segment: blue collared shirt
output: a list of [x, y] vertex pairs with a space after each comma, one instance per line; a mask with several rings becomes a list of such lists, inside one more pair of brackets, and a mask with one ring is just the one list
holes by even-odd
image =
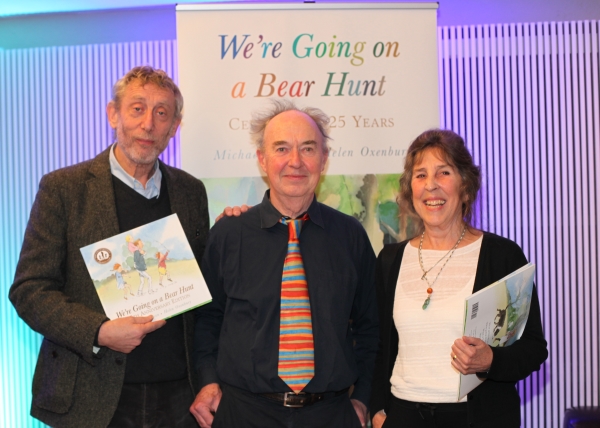
[[143, 196], [149, 199], [160, 196], [162, 174], [160, 170], [158, 159], [156, 162], [154, 168], [154, 173], [147, 182], [145, 187], [136, 179], [127, 173], [118, 162], [114, 154], [115, 143], [111, 148], [109, 157], [111, 172], [113, 176], [114, 176]]

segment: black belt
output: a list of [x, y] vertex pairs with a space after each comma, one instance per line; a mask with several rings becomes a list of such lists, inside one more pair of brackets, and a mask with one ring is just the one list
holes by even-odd
[[445, 403], [424, 403], [414, 402], [402, 399], [392, 396], [393, 399], [402, 407], [410, 409], [415, 409], [420, 413], [421, 418], [425, 419], [421, 411], [429, 412], [433, 418], [434, 412], [462, 412], [466, 413], [468, 410], [468, 406], [467, 402]]
[[348, 392], [349, 388], [344, 389], [336, 392], [314, 393], [309, 393], [301, 392], [297, 394], [292, 392], [280, 393], [261, 393], [257, 395], [282, 404], [285, 407], [300, 408], [325, 400], [325, 399], [337, 397]]

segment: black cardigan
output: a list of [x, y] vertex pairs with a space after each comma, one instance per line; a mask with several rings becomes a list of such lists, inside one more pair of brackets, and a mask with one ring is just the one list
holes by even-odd
[[[543, 335], [538, 297], [534, 286], [529, 317], [522, 337], [510, 347], [493, 347], [493, 361], [485, 381], [467, 396], [469, 419], [469, 427], [503, 428], [520, 426], [520, 399], [516, 389], [516, 382], [529, 376], [533, 371], [537, 371], [548, 356], [547, 345]], [[378, 256], [376, 272], [376, 283], [380, 322], [380, 346], [377, 358], [372, 388], [372, 396], [370, 408], [372, 417], [381, 409], [389, 410], [390, 400], [392, 396], [390, 380], [397, 355], [399, 337], [393, 321], [393, 311], [395, 291], [404, 250], [408, 241], [385, 246]], [[511, 241], [491, 233], [484, 232], [476, 273], [473, 293], [491, 284], [526, 264], [527, 261], [520, 247]]]

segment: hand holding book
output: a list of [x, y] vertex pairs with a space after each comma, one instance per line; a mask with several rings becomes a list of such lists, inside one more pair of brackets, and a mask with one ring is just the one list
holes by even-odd
[[[487, 372], [491, 366], [492, 360], [483, 356], [480, 361], [471, 360], [466, 361], [465, 356], [471, 355], [479, 360], [478, 353], [492, 353], [491, 347], [502, 347], [509, 346], [521, 337], [528, 317], [532, 295], [535, 266], [530, 263], [467, 298], [465, 302], [464, 336], [456, 341], [452, 348], [452, 365], [461, 372], [458, 398], [459, 400], [479, 385], [485, 380], [478, 377], [476, 373]], [[465, 346], [475, 345], [475, 352], [470, 352]], [[460, 368], [455, 364], [460, 355]], [[470, 338], [471, 344], [465, 341], [465, 337]], [[468, 370], [462, 371], [466, 369], [465, 364], [469, 365]], [[477, 352], [477, 346], [483, 347]], [[482, 350], [485, 346], [488, 352]], [[456, 343], [462, 341], [466, 344]], [[454, 355], [458, 356], [455, 361]]]
[[167, 323], [163, 320], [153, 321], [153, 315], [139, 317], [127, 317], [106, 321], [100, 328], [98, 336], [98, 344], [119, 352], [125, 353], [129, 353], [139, 346], [146, 335], [162, 327]]
[[452, 366], [454, 367], [464, 375], [474, 374], [488, 371], [491, 365], [493, 358], [493, 354], [487, 343], [477, 338], [468, 336], [464, 336], [455, 340], [451, 350]]

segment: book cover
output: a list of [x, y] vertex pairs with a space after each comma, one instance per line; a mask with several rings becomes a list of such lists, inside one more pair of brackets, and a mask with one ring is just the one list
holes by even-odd
[[[529, 263], [498, 281], [475, 293], [465, 300], [464, 336], [477, 337], [493, 347], [498, 346], [502, 347], [511, 345], [522, 336], [529, 313], [533, 288], [533, 281], [535, 273], [535, 265]], [[460, 374], [459, 400], [483, 382], [476, 374], [468, 375]]]
[[172, 215], [84, 247], [80, 250], [106, 314], [112, 320], [120, 317], [153, 315], [155, 320], [166, 319], [207, 303], [211, 301], [211, 296], [176, 213]]

